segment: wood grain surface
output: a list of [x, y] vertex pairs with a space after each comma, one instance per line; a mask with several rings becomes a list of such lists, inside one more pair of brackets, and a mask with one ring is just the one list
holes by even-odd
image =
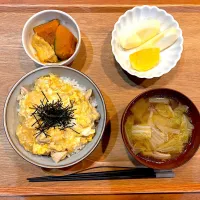
[[88, 200], [90, 197], [90, 199], [101, 200], [107, 200], [109, 197], [109, 200], [120, 200], [124, 199], [129, 200], [199, 200], [200, 198], [200, 194], [198, 194], [194, 193], [194, 194], [189, 193], [187, 194], [142, 194], [122, 195], [85, 195], [79, 196], [81, 195], [65, 196], [48, 196], [26, 197], [1, 197], [1, 200], [67, 200]]
[[[170, 179], [162, 179], [106, 181], [69, 182], [49, 183], [30, 183], [25, 180], [28, 177], [40, 176], [48, 174], [63, 174], [93, 166], [103, 166], [107, 165], [120, 166], [133, 166], [138, 164], [131, 160], [128, 155], [123, 143], [120, 132], [120, 122], [123, 111], [129, 102], [137, 95], [149, 89], [161, 87], [166, 87], [175, 89], [187, 95], [197, 106], [200, 110], [200, 75], [199, 64], [200, 58], [199, 53], [200, 39], [199, 35], [200, 29], [199, 21], [200, 17], [200, 6], [160, 6], [173, 15], [178, 22], [183, 31], [184, 41], [184, 50], [181, 59], [173, 70], [160, 78], [148, 80], [133, 78], [129, 78], [121, 69], [114, 59], [112, 53], [110, 44], [111, 38], [111, 32], [115, 23], [120, 15], [131, 6], [86, 6], [82, 7], [78, 6], [69, 6], [65, 5], [58, 8], [73, 16], [79, 25], [82, 33], [82, 43], [80, 52], [72, 67], [86, 73], [98, 86], [101, 90], [106, 103], [108, 116], [107, 124], [105, 132], [101, 142], [93, 153], [82, 162], [70, 168], [59, 170], [53, 170], [49, 171], [35, 166], [25, 161], [13, 150], [6, 137], [4, 132], [2, 114], [0, 117], [1, 122], [0, 129], [0, 155], [2, 161], [0, 167], [1, 174], [0, 185], [0, 196], [35, 195], [96, 194], [119, 194], [142, 193], [171, 193], [194, 192], [200, 192], [200, 176], [199, 172], [200, 160], [200, 150], [193, 158], [193, 159], [183, 166], [174, 170], [177, 177]], [[40, 11], [43, 6], [10, 6], [0, 5], [0, 42], [1, 46], [0, 51], [0, 89], [1, 93], [0, 100], [0, 111], [3, 112], [3, 108], [6, 97], [13, 84], [22, 76], [36, 67], [26, 54], [21, 45], [21, 34], [24, 24], [30, 16], [36, 12]], [[48, 5], [47, 8], [57, 8], [53, 5]]]
[[153, 5], [162, 4], [200, 4], [200, 1], [198, 0], [166, 0], [168, 1], [162, 0], [120, 0], [64, 0], [38, 0], [0, 0], [0, 3], [5, 4], [13, 5], [18, 4], [16, 5], [23, 4], [29, 5], [32, 4], [40, 5], [42, 4], [47, 5], [51, 4], [58, 5], [68, 4], [66, 5], [73, 4], [71, 5], [79, 4], [86, 5], [90, 4], [95, 5], [117, 5], [115, 4], [125, 5], [129, 4], [130, 5], [134, 5], [155, 4]]

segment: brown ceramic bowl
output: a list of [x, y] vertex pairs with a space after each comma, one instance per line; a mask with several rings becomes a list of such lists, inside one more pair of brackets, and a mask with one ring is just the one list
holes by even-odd
[[[198, 110], [192, 101], [187, 97], [181, 93], [175, 90], [162, 88], [163, 89], [155, 89], [147, 91], [139, 95], [131, 101], [125, 110], [121, 121], [121, 131], [123, 140], [128, 150], [132, 157], [144, 165], [151, 168], [158, 169], [172, 169], [180, 166], [184, 164], [192, 158], [197, 150], [198, 150], [200, 143], [200, 115]], [[194, 126], [193, 132], [190, 140], [186, 146], [185, 150], [177, 157], [175, 159], [171, 159], [166, 161], [160, 161], [151, 159], [146, 157], [139, 154], [137, 155], [132, 151], [132, 147], [128, 140], [127, 136], [125, 132], [125, 124], [126, 120], [130, 113], [130, 109], [139, 99], [153, 97], [151, 96], [156, 96], [169, 97], [177, 100], [184, 105], [186, 105], [190, 108], [188, 114], [191, 119]]]

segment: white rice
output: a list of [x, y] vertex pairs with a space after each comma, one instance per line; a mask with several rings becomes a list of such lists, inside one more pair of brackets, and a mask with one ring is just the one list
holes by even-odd
[[[82, 92], [84, 94], [86, 93], [87, 89], [86, 87], [79, 84], [78, 81], [77, 81], [74, 79], [72, 79], [68, 77], [60, 77], [64, 82], [70, 85], [71, 85]], [[98, 105], [96, 100], [94, 96], [91, 96], [89, 100], [91, 104], [93, 107], [97, 107]]]
[[60, 77], [64, 82], [70, 85], [71, 85], [82, 92], [82, 93], [86, 93], [87, 90], [86, 87], [79, 85], [79, 83], [74, 79], [72, 79], [68, 77]]

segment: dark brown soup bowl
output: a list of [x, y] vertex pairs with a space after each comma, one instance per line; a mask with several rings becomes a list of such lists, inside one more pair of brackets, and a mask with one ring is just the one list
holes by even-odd
[[[121, 129], [122, 137], [126, 147], [133, 158], [135, 159], [144, 165], [151, 168], [158, 169], [171, 169], [176, 168], [184, 164], [192, 158], [197, 150], [198, 150], [200, 143], [200, 116], [199, 112], [197, 108], [191, 100], [183, 94], [177, 91], [170, 89], [160, 88], [162, 89], [155, 89], [147, 91], [139, 95], [130, 102], [129, 104], [126, 108], [122, 117], [121, 124]], [[192, 123], [194, 127], [191, 138], [190, 139], [184, 149], [182, 153], [177, 157], [176, 158], [164, 161], [160, 160], [155, 160], [152, 158], [146, 157], [139, 154], [136, 155], [133, 151], [132, 146], [129, 142], [125, 130], [125, 123], [127, 119], [127, 118], [130, 114], [130, 109], [136, 102], [142, 98], [148, 98], [153, 96], [166, 97], [168, 97], [174, 99], [178, 101], [184, 105], [187, 105], [189, 108], [188, 115], [191, 119]]]

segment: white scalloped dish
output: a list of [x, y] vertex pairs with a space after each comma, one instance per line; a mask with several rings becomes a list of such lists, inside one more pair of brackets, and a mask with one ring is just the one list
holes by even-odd
[[[179, 26], [178, 22], [169, 14], [165, 11], [154, 6], [137, 6], [132, 9], [125, 12], [118, 20], [114, 26], [114, 30], [112, 32], [112, 38], [111, 42], [112, 50], [116, 60], [125, 71], [132, 75], [136, 76], [140, 78], [146, 78], [151, 79], [149, 78], [159, 77], [169, 72], [173, 68], [175, 67], [181, 56], [183, 49], [183, 40], [182, 31]], [[176, 28], [178, 33], [178, 38], [175, 43], [160, 53], [160, 61], [158, 65], [148, 71], [142, 72], [137, 71], [132, 68], [129, 60], [129, 56], [132, 50], [124, 50], [119, 43], [119, 39], [120, 35], [125, 28], [130, 27], [138, 26], [138, 24], [145, 20], [149, 20], [150, 19], [157, 19], [160, 23], [160, 31], [162, 32], [172, 27]]]

